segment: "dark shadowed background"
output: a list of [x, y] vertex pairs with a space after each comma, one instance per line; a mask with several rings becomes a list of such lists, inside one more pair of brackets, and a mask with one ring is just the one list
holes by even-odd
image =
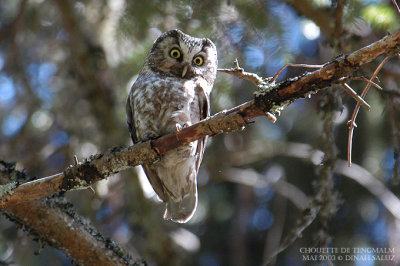
[[[65, 195], [75, 206], [80, 214], [88, 219], [105, 235], [116, 241], [133, 256], [143, 258], [151, 265], [260, 265], [277, 250], [284, 239], [304, 216], [304, 210], [322, 186], [328, 184], [330, 194], [321, 200], [321, 212], [299, 238], [272, 261], [278, 265], [312, 265], [303, 257], [309, 253], [304, 247], [386, 248], [400, 262], [400, 202], [397, 182], [400, 133], [400, 68], [398, 59], [391, 59], [378, 76], [383, 93], [372, 87], [366, 99], [372, 107], [371, 112], [360, 109], [353, 141], [353, 168], [346, 168], [347, 123], [356, 103], [339, 87], [333, 87], [310, 98], [298, 100], [283, 110], [275, 125], [264, 117], [257, 118], [244, 131], [210, 137], [198, 178], [199, 188], [199, 204], [196, 214], [188, 224], [180, 225], [162, 219], [164, 206], [156, 198], [144, 175], [137, 168], [119, 173], [94, 185], [95, 194], [88, 190], [69, 192]], [[231, 68], [235, 57], [246, 71], [254, 72], [264, 77], [271, 76], [286, 63], [324, 64], [336, 56], [356, 50], [399, 28], [399, 17], [390, 1], [369, 0], [349, 1], [308, 0], [254, 1], [245, 0], [203, 1], [110, 0], [66, 1], [21, 0], [0, 2], [0, 160], [17, 163], [17, 167], [38, 178], [60, 172], [73, 162], [74, 154], [80, 160], [113, 147], [131, 145], [125, 114], [125, 103], [128, 93], [154, 40], [164, 31], [177, 28], [192, 36], [210, 38], [218, 47], [219, 68]], [[70, 265], [71, 261], [61, 252], [47, 245], [41, 250], [41, 243], [3, 216], [0, 220], [0, 262], [22, 265]], [[212, 114], [252, 99], [255, 88], [251, 83], [219, 72], [211, 96]], [[395, 261], [385, 262], [369, 259], [349, 261], [350, 265], [394, 265]], [[357, 71], [356, 75], [370, 77], [382, 58]], [[308, 70], [303, 68], [286, 68], [278, 80], [299, 75]], [[351, 86], [360, 94], [366, 83], [352, 81]], [[367, 255], [369, 249], [351, 251], [351, 255]], [[323, 153], [328, 153], [328, 161], [322, 162]]]

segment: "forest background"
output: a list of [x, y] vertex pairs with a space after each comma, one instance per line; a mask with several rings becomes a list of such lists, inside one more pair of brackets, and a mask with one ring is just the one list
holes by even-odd
[[[347, 167], [348, 124], [356, 103], [340, 85], [334, 85], [308, 98], [298, 100], [283, 109], [275, 124], [265, 117], [258, 117], [242, 131], [210, 137], [199, 175], [199, 207], [193, 219], [185, 226], [162, 220], [163, 208], [139, 168], [126, 170], [93, 185], [94, 193], [89, 190], [70, 191], [63, 195], [75, 206], [78, 214], [90, 221], [95, 228], [114, 241], [135, 259], [142, 259], [151, 265], [258, 265], [268, 262], [279, 265], [298, 265], [305, 262], [305, 247], [388, 248], [388, 255], [395, 255], [393, 265], [400, 262], [400, 202], [398, 195], [400, 136], [400, 74], [399, 59], [395, 57], [384, 65], [375, 81], [384, 89], [371, 88], [366, 98], [371, 107], [370, 111], [360, 109], [353, 138], [352, 167]], [[399, 30], [399, 16], [392, 2], [383, 0], [333, 1], [322, 0], [240, 1], [123, 1], [62, 1], [22, 0], [0, 2], [0, 159], [8, 163], [16, 162], [16, 168], [31, 176], [42, 177], [61, 172], [74, 162], [74, 155], [81, 160], [116, 146], [130, 146], [131, 142], [126, 124], [125, 103], [130, 87], [135, 79], [154, 40], [164, 31], [177, 28], [192, 36], [210, 38], [218, 48], [219, 68], [231, 68], [237, 57], [241, 67], [262, 77], [272, 76], [286, 63], [323, 64], [342, 54], [348, 54]], [[23, 265], [71, 265], [71, 259], [22, 224], [5, 217], [0, 218], [0, 263]], [[211, 98], [211, 109], [213, 114], [253, 99], [256, 88], [249, 82], [221, 72], [217, 76]], [[383, 56], [359, 69], [353, 76], [371, 78]], [[278, 81], [297, 76], [312, 69], [288, 67], [280, 74]], [[367, 82], [354, 80], [349, 83], [360, 95]], [[380, 265], [379, 261], [370, 259], [367, 265]], [[273, 256], [283, 246], [281, 254]], [[316, 217], [306, 216], [311, 211]]]

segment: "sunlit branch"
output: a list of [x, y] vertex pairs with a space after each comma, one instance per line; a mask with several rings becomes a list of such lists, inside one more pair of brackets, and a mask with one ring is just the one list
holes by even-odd
[[[41, 197], [57, 192], [85, 188], [98, 181], [130, 167], [157, 160], [159, 156], [173, 149], [204, 137], [240, 130], [246, 126], [249, 119], [260, 116], [264, 116], [268, 113], [276, 113], [287, 105], [300, 98], [304, 98], [333, 84], [341, 83], [342, 78], [351, 74], [361, 66], [368, 63], [384, 54], [398, 53], [400, 48], [400, 32], [382, 38], [382, 39], [347, 56], [341, 56], [323, 65], [323, 67], [313, 72], [275, 84], [271, 85], [261, 83], [258, 87], [253, 100], [242, 104], [229, 110], [223, 111], [209, 118], [175, 133], [168, 134], [157, 139], [124, 148], [114, 148], [103, 154], [93, 156], [76, 165], [72, 165], [62, 172], [51, 176], [36, 180], [14, 187], [8, 187], [0, 199], [0, 208]], [[384, 63], [383, 61], [371, 79], [373, 80]], [[232, 71], [241, 72], [238, 66]], [[7, 184], [0, 187], [2, 191], [6, 188]], [[364, 97], [367, 89], [364, 89], [362, 97]], [[244, 70], [245, 77], [250, 77]], [[367, 83], [368, 89], [371, 83]]]
[[244, 69], [239, 66], [238, 59], [235, 59], [234, 63], [235, 67], [230, 69], [219, 69], [216, 71], [227, 73], [233, 75], [242, 79], [247, 80], [251, 82], [256, 86], [260, 85], [263, 81], [263, 79], [256, 74], [255, 73], [245, 72]]
[[318, 68], [318, 69], [323, 67], [323, 65], [318, 65], [302, 64], [298, 64], [288, 63], [286, 64], [280, 68], [272, 78], [271, 82], [275, 81], [283, 70], [287, 67], [295, 67], [312, 68]]
[[370, 106], [367, 102], [356, 93], [347, 83], [343, 83], [342, 86], [348, 94], [352, 96], [358, 103], [364, 107], [369, 111], [371, 107]]
[[358, 80], [363, 81], [369, 83], [376, 88], [381, 91], [383, 90], [383, 88], [373, 81], [366, 78], [367, 77], [363, 77], [359, 76], [361, 77], [349, 77], [343, 78], [343, 81], [347, 81]]

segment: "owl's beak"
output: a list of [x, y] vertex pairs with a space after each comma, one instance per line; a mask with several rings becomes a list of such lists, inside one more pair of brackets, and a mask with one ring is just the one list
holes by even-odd
[[183, 68], [182, 73], [182, 78], [186, 75], [188, 68], [188, 67], [186, 64]]

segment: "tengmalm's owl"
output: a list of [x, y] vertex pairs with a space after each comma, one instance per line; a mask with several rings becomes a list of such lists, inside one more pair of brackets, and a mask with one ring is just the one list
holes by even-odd
[[[129, 94], [126, 107], [128, 124], [133, 142], [146, 141], [169, 133], [178, 131], [208, 117], [210, 113], [209, 98], [216, 74], [217, 66], [217, 54], [215, 46], [209, 39], [192, 37], [179, 30], [172, 30], [162, 34], [154, 43], [146, 58], [144, 65], [137, 79], [134, 83]], [[205, 137], [188, 145], [171, 150], [164, 155], [155, 163], [142, 166], [153, 188], [158, 195], [166, 204], [165, 219], [181, 223], [187, 222], [193, 215], [196, 209], [198, 200], [197, 183], [197, 176], [200, 164], [202, 160], [207, 138]]]

